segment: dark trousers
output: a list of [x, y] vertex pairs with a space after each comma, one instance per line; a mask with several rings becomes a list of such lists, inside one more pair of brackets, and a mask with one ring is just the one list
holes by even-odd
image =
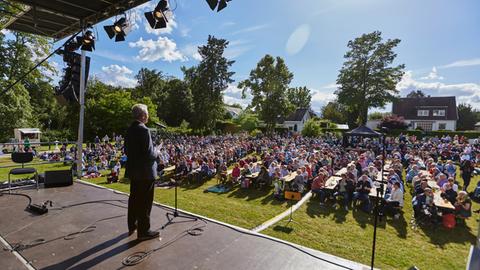
[[471, 179], [471, 174], [463, 174], [462, 177], [464, 181], [464, 183], [463, 190], [466, 191], [470, 183]]
[[136, 228], [139, 235], [145, 234], [150, 228], [150, 215], [152, 207], [154, 191], [154, 182], [147, 180], [132, 180], [130, 186], [130, 195], [128, 203], [128, 227], [130, 232]]

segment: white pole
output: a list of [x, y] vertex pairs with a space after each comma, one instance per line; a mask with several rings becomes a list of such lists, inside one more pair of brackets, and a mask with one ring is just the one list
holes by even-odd
[[86, 56], [86, 52], [82, 50], [81, 53], [81, 61], [80, 80], [80, 84], [79, 101], [80, 105], [79, 118], [78, 137], [77, 148], [77, 177], [80, 179], [82, 175], [82, 167], [83, 139], [84, 120], [85, 100], [85, 74]]

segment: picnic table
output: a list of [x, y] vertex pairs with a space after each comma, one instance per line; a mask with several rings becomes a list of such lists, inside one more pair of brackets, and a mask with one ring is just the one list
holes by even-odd
[[333, 190], [338, 183], [342, 178], [338, 176], [332, 176], [328, 178], [325, 184], [325, 188], [328, 189]]
[[383, 186], [383, 193], [385, 194], [386, 192], [387, 184], [379, 182], [380, 181], [373, 181], [374, 184], [370, 190], [369, 196], [372, 197], [377, 197], [377, 193], [376, 189], [381, 187], [382, 184]]
[[451, 202], [441, 197], [441, 192], [442, 191], [438, 190], [434, 192], [434, 202], [435, 206], [439, 207], [440, 208], [444, 208], [454, 210], [455, 208], [451, 203]]
[[175, 170], [175, 166], [173, 165], [168, 167], [167, 167], [163, 169], [163, 172], [166, 173], [170, 172]]
[[348, 171], [346, 167], [343, 167], [343, 168], [337, 171], [334, 175], [337, 176], [341, 176], [342, 174], [346, 174]]
[[295, 172], [291, 172], [291, 173], [287, 175], [280, 179], [282, 180], [282, 181], [286, 183], [289, 182], [293, 181], [297, 175], [297, 173]]
[[256, 172], [254, 173], [245, 175], [246, 179], [247, 178], [253, 179], [258, 177], [259, 173], [260, 172]]

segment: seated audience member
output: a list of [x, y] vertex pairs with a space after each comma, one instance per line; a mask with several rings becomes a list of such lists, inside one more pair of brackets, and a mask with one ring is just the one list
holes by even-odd
[[460, 191], [457, 196], [455, 204], [454, 203], [455, 209], [455, 213], [458, 218], [465, 219], [470, 217], [471, 215], [471, 204], [472, 206], [471, 200], [468, 195], [466, 191]]
[[407, 183], [412, 183], [413, 178], [419, 174], [420, 172], [417, 165], [413, 165], [412, 167], [413, 168], [409, 170], [406, 177]]
[[457, 198], [457, 194], [458, 195], [456, 191], [453, 187], [453, 186], [454, 185], [453, 180], [448, 182], [441, 188], [442, 192], [442, 198], [447, 199], [450, 203], [455, 204]]
[[400, 182], [395, 182], [393, 185], [392, 191], [391, 192], [387, 198], [384, 210], [386, 214], [393, 214], [394, 218], [398, 219], [400, 215], [397, 209], [398, 207], [403, 208], [404, 201], [403, 198], [404, 193], [403, 192], [400, 186]]
[[236, 163], [232, 171], [231, 178], [232, 176], [232, 181], [233, 183], [237, 183], [239, 180], [239, 179], [241, 172], [240, 168], [238, 163]]
[[442, 187], [444, 184], [448, 182], [448, 179], [446, 175], [442, 173], [440, 174], [439, 174], [437, 182], [438, 187]]
[[437, 210], [435, 205], [434, 204], [434, 195], [432, 189], [427, 187], [422, 194], [416, 196], [413, 200], [413, 206], [415, 218], [422, 214], [431, 217], [436, 217], [437, 213]]
[[446, 166], [445, 164], [444, 170], [448, 177], [452, 177], [454, 180], [456, 176], [456, 169], [457, 169], [455, 165], [454, 165], [452, 160], [448, 160]]
[[317, 177], [315, 177], [312, 183], [311, 188], [312, 193], [313, 193], [319, 196], [320, 204], [320, 205], [324, 205], [325, 195], [326, 197], [325, 184], [326, 178], [325, 174], [321, 173], [319, 173]]
[[301, 169], [298, 169], [296, 173], [297, 173], [293, 181], [293, 190], [297, 191], [301, 193], [303, 193], [305, 186], [304, 178]]
[[353, 196], [353, 200], [356, 201], [356, 200], [360, 200], [362, 204], [362, 209], [365, 213], [370, 211], [370, 205], [369, 194], [372, 187], [369, 180], [368, 176], [364, 173], [359, 179], [356, 185], [355, 191]]
[[260, 170], [259, 175], [258, 175], [256, 183], [258, 187], [265, 186], [270, 186], [271, 182], [270, 183], [270, 179], [267, 168], [264, 166], [262, 166]]
[[342, 197], [343, 199], [344, 207], [348, 212], [348, 206], [353, 195], [354, 189], [355, 191], [355, 186], [353, 180], [349, 178], [348, 178], [347, 174], [342, 174], [341, 178], [342, 177], [334, 189], [334, 196], [337, 201], [338, 197]]

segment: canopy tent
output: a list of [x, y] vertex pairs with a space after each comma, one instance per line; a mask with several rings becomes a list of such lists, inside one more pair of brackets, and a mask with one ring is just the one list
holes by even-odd
[[348, 136], [370, 137], [381, 137], [382, 135], [382, 133], [377, 132], [373, 130], [366, 126], [360, 126], [358, 127], [345, 133]]
[[[58, 40], [76, 33], [81, 30], [83, 26], [94, 25], [104, 20], [119, 14], [121, 11], [125, 11], [149, 1], [147, 0], [52, 0], [17, 0], [13, 1], [3, 1], [12, 7], [16, 14], [11, 16], [11, 18], [3, 27], [7, 29], [35, 34], [53, 38]], [[9, 16], [4, 14], [1, 16]]]

